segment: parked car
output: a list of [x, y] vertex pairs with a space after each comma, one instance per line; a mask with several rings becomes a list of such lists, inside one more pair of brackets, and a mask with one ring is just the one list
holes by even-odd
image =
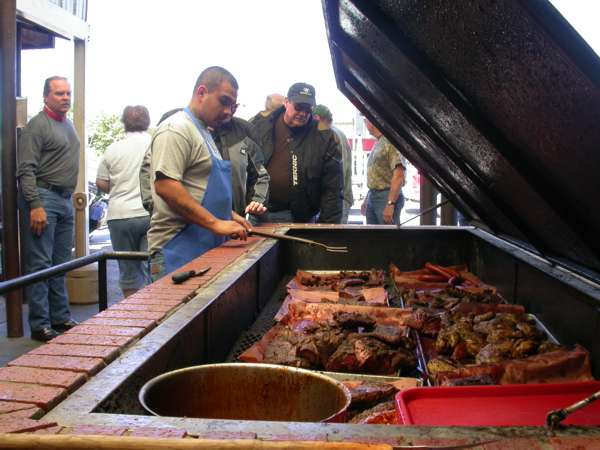
[[408, 163], [406, 174], [406, 182], [403, 188], [403, 194], [407, 201], [410, 201], [420, 203], [420, 181], [421, 177], [419, 172], [412, 164]]
[[89, 226], [89, 231], [90, 233], [99, 228], [105, 223], [108, 205], [108, 196], [102, 192], [97, 188], [96, 184], [92, 182], [88, 182], [88, 204]]

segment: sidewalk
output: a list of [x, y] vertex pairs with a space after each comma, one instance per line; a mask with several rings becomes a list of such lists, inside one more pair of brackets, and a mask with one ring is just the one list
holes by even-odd
[[[43, 344], [43, 343], [30, 339], [27, 317], [28, 313], [28, 308], [27, 304], [23, 304], [23, 318], [24, 336], [20, 338], [7, 338], [6, 305], [4, 297], [0, 296], [0, 367], [5, 366], [6, 363], [31, 350]], [[117, 261], [109, 260], [107, 263], [107, 276], [108, 304], [110, 305], [122, 299], [122, 294], [118, 284], [119, 275]], [[90, 254], [105, 249], [111, 250], [111, 246], [109, 234], [107, 226], [93, 232], [90, 237]], [[83, 321], [91, 317], [98, 312], [98, 303], [93, 304], [72, 304], [70, 307], [73, 318], [79, 322]]]

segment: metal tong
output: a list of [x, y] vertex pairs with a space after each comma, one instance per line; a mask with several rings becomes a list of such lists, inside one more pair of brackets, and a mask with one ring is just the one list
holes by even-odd
[[261, 231], [253, 230], [248, 234], [252, 235], [276, 239], [293, 241], [313, 246], [320, 247], [324, 249], [329, 252], [336, 253], [348, 253], [348, 249], [347, 246], [333, 246], [327, 245], [323, 243], [312, 240], [279, 234], [272, 233]]
[[546, 417], [546, 426], [550, 432], [556, 429], [564, 419], [565, 419], [571, 414], [578, 410], [583, 408], [599, 399], [600, 399], [600, 390], [582, 400], [575, 403], [565, 408], [558, 410], [554, 410], [549, 412]]

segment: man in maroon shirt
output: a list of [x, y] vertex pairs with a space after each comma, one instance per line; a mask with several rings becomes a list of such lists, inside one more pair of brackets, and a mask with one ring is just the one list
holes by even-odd
[[[72, 123], [66, 116], [71, 104], [71, 87], [66, 78], [56, 76], [47, 79], [44, 86], [44, 110], [31, 119], [21, 134], [18, 153], [19, 207], [23, 213], [22, 234], [24, 249], [24, 263], [26, 273], [32, 273], [70, 260], [73, 240], [74, 215], [71, 197], [77, 182], [79, 163], [80, 142]], [[76, 325], [70, 314], [63, 275], [27, 286], [25, 293], [29, 306], [29, 322], [32, 338], [41, 341], [47, 341]]]

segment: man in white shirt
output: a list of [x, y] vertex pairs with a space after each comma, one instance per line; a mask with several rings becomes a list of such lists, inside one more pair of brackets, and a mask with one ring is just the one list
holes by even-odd
[[[146, 251], [148, 247], [146, 235], [150, 224], [150, 216], [142, 205], [138, 175], [145, 153], [150, 144], [151, 136], [147, 131], [150, 121], [148, 110], [143, 106], [128, 106], [123, 110], [122, 120], [126, 133], [125, 139], [114, 143], [108, 147], [99, 165], [96, 182], [97, 187], [102, 191], [110, 194], [107, 219], [113, 250], [118, 251]], [[125, 297], [131, 295], [150, 281], [147, 262], [134, 260], [119, 260], [120, 286]]]

